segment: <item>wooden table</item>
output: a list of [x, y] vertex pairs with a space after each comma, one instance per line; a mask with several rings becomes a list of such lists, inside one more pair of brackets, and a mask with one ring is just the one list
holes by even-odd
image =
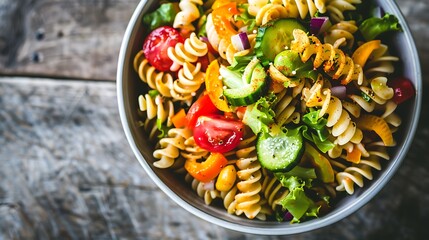
[[[178, 206], [156, 187], [136, 161], [123, 133], [118, 114], [115, 80], [117, 56], [125, 28], [138, 0], [90, 0], [86, 1], [58, 0], [1, 0], [0, 8], [0, 239], [244, 239], [278, 239], [282, 237], [258, 236], [234, 232], [202, 221]], [[429, 229], [426, 224], [429, 220], [429, 155], [426, 148], [429, 134], [428, 96], [424, 96], [421, 119], [416, 137], [404, 163], [388, 185], [368, 204], [357, 212], [334, 225], [307, 233], [291, 236], [290, 239], [419, 239], [429, 234]], [[413, 32], [419, 52], [423, 71], [425, 90], [429, 83], [429, 4], [429, 0], [397, 0]]]

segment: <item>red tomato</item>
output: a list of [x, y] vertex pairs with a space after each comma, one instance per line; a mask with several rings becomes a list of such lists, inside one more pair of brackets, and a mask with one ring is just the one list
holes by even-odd
[[146, 38], [144, 42], [143, 47], [144, 54], [149, 63], [153, 66], [160, 71], [169, 71], [173, 61], [168, 57], [167, 50], [170, 47], [174, 47], [178, 43], [184, 43], [184, 39], [177, 30], [169, 26], [162, 26], [152, 31]]
[[413, 85], [411, 81], [408, 79], [404, 77], [400, 77], [400, 78], [395, 79], [388, 84], [393, 88], [394, 92], [394, 96], [393, 99], [396, 104], [399, 104], [415, 96], [415, 90]]
[[244, 125], [241, 121], [237, 120], [229, 119], [221, 115], [211, 115], [209, 116], [200, 116], [195, 126], [193, 134], [196, 144], [205, 149], [211, 152], [217, 152], [222, 153], [230, 151], [234, 149], [239, 143], [242, 139], [244, 132]]
[[187, 119], [187, 124], [188, 128], [193, 129], [199, 117], [203, 115], [208, 115], [218, 113], [219, 111], [214, 104], [213, 104], [208, 95], [204, 95], [195, 102], [193, 103], [188, 112], [186, 117]]

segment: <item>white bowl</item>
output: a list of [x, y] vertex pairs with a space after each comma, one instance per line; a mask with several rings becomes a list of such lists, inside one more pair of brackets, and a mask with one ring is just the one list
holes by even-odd
[[413, 38], [403, 16], [395, 2], [391, 0], [377, 0], [378, 4], [387, 12], [394, 14], [398, 19], [404, 31], [390, 39], [390, 51], [401, 59], [401, 74], [412, 80], [416, 89], [416, 96], [413, 100], [406, 102], [407, 106], [401, 108], [402, 123], [400, 132], [396, 134], [397, 146], [391, 151], [391, 160], [384, 165], [382, 170], [375, 174], [374, 180], [365, 183], [363, 188], [356, 189], [354, 194], [341, 200], [331, 212], [322, 217], [297, 224], [292, 224], [285, 222], [251, 220], [241, 217], [228, 214], [224, 209], [205, 205], [204, 201], [196, 195], [189, 185], [169, 171], [159, 169], [152, 166], [154, 160], [152, 155], [153, 151], [147, 139], [138, 126], [137, 101], [139, 85], [141, 81], [133, 69], [132, 64], [134, 55], [141, 49], [143, 40], [142, 17], [158, 1], [144, 0], [139, 3], [132, 16], [124, 36], [119, 56], [117, 76], [117, 91], [120, 116], [125, 133], [131, 147], [138, 161], [157, 186], [179, 205], [193, 214], [205, 220], [226, 228], [247, 233], [270, 235], [282, 235], [306, 232], [332, 224], [346, 217], [356, 211], [370, 201], [389, 181], [400, 166], [409, 148], [415, 134], [419, 118], [422, 98], [422, 78], [418, 55]]

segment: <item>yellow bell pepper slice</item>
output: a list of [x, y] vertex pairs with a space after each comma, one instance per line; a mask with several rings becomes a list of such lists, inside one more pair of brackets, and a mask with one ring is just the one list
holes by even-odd
[[354, 52], [352, 56], [352, 59], [355, 64], [358, 64], [363, 68], [369, 57], [373, 51], [381, 46], [381, 41], [379, 40], [374, 40], [367, 42], [358, 47]]
[[385, 146], [394, 146], [395, 142], [393, 138], [392, 132], [389, 127], [387, 123], [383, 118], [374, 115], [364, 114], [366, 115], [361, 115], [357, 120], [356, 122], [358, 127], [362, 130], [374, 131], [381, 139], [383, 142]]

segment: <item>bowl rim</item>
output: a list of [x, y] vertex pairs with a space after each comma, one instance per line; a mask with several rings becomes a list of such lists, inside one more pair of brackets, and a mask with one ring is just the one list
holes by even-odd
[[117, 98], [120, 118], [126, 138], [135, 156], [145, 171], [156, 185], [171, 199], [177, 204], [192, 214], [200, 218], [209, 222], [228, 229], [246, 233], [262, 235], [287, 235], [307, 232], [328, 226], [347, 217], [365, 205], [378, 194], [385, 185], [389, 182], [404, 160], [414, 138], [418, 125], [420, 115], [422, 100], [422, 76], [418, 52], [415, 43], [413, 36], [405, 19], [399, 7], [395, 1], [391, 0], [387, 0], [383, 1], [398, 19], [402, 27], [405, 40], [410, 43], [406, 47], [410, 53], [412, 64], [412, 70], [415, 74], [416, 78], [414, 83], [416, 92], [414, 108], [410, 111], [417, 117], [411, 118], [409, 131], [406, 135], [402, 148], [398, 151], [396, 159], [384, 169], [376, 181], [372, 184], [351, 204], [336, 211], [332, 214], [318, 218], [316, 224], [314, 220], [292, 225], [279, 225], [256, 227], [244, 225], [215, 217], [193, 206], [173, 192], [156, 174], [151, 168], [143, 156], [139, 149], [131, 131], [130, 123], [127, 114], [125, 104], [124, 83], [125, 79], [124, 72], [127, 54], [131, 49], [129, 45], [129, 40], [136, 31], [135, 26], [143, 14], [142, 10], [150, 0], [143, 0], [138, 3], [131, 17], [124, 34], [119, 53], [117, 69]]

